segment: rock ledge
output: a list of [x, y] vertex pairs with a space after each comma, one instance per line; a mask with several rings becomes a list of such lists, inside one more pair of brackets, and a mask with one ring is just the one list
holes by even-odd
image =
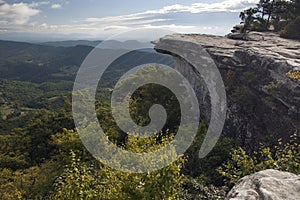
[[173, 55], [175, 63], [175, 68], [189, 80], [193, 86], [198, 98], [201, 112], [205, 121], [210, 121], [210, 95], [208, 90], [205, 86], [203, 79], [199, 74], [195, 75], [196, 67], [183, 57], [175, 53], [186, 49], [185, 57], [190, 55], [195, 57], [199, 56], [199, 60], [201, 60], [201, 53], [192, 51], [194, 45], [201, 45], [213, 59], [221, 74], [226, 88], [227, 100], [227, 114], [226, 121], [222, 135], [237, 139], [242, 145], [248, 149], [254, 149], [259, 147], [259, 143], [266, 141], [273, 142], [280, 138], [289, 139], [289, 135], [293, 134], [300, 130], [300, 80], [294, 80], [286, 75], [291, 70], [295, 71], [300, 70], [300, 41], [280, 38], [276, 33], [268, 33], [250, 32], [248, 41], [233, 40], [225, 37], [209, 35], [191, 34], [186, 35], [180, 34], [168, 35], [154, 42], [157, 52]]

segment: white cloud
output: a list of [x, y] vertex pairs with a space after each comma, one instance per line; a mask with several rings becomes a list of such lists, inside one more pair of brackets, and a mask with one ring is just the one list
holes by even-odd
[[[195, 3], [188, 5], [177, 4], [166, 6], [160, 9], [141, 12], [125, 15], [114, 16], [95, 18], [88, 18], [78, 21], [73, 21], [68, 24], [64, 25], [48, 24], [43, 22], [27, 23], [32, 16], [36, 15], [40, 12], [36, 7], [50, 3], [48, 1], [37, 3], [25, 4], [27, 3], [18, 3], [19, 6], [27, 7], [28, 11], [21, 14], [19, 12], [13, 17], [13, 13], [17, 13], [16, 9], [12, 9], [13, 5], [3, 4], [0, 3], [0, 24], [4, 24], [3, 19], [16, 23], [14, 24], [27, 24], [23, 26], [14, 26], [10, 22], [10, 27], [29, 32], [49, 33], [74, 34], [87, 34], [98, 36], [108, 36], [120, 32], [142, 27], [170, 29], [176, 32], [187, 33], [208, 33], [221, 35], [227, 33], [233, 25], [239, 22], [238, 15], [236, 12], [239, 12], [256, 4], [260, 0], [223, 0], [222, 2], [214, 3]], [[57, 9], [62, 7], [65, 3], [59, 4], [51, 4], [51, 7]], [[3, 9], [3, 5], [10, 8]], [[6, 10], [15, 10], [10, 12]], [[3, 26], [7, 28], [9, 26]]]
[[182, 32], [182, 30], [185, 30], [186, 32], [190, 32], [190, 30], [194, 30], [197, 29], [197, 26], [180, 25], [171, 24], [163, 25], [155, 25], [147, 24], [143, 26], [146, 28], [154, 28], [163, 29], [167, 29], [177, 32]]
[[43, 1], [41, 2], [33, 2], [28, 5], [31, 7], [38, 7], [43, 5], [47, 5], [51, 2], [47, 1]]
[[4, 2], [1, 6], [0, 4], [0, 17], [4, 20], [9, 24], [11, 24], [22, 25], [27, 23], [31, 17], [36, 15], [40, 13], [40, 10], [36, 9], [35, 7], [39, 5], [33, 3], [31, 4], [24, 3], [22, 2], [20, 3], [8, 4]]
[[55, 30], [59, 27], [56, 25], [49, 25], [46, 23], [42, 23], [44, 24], [40, 24], [39, 27], [39, 28], [43, 29], [47, 29], [48, 31], [48, 29]]
[[51, 8], [55, 9], [59, 9], [63, 7], [62, 6], [61, 4], [52, 4]]
[[224, 0], [223, 2], [213, 3], [195, 3], [188, 6], [177, 4], [166, 6], [161, 9], [155, 10], [150, 10], [142, 12], [126, 15], [115, 16], [98, 18], [88, 18], [83, 21], [90, 23], [100, 25], [111, 24], [118, 25], [122, 24], [131, 25], [146, 24], [167, 21], [172, 20], [166, 15], [174, 13], [190, 13], [192, 14], [212, 12], [239, 12], [256, 4], [260, 0]]
[[223, 0], [225, 1], [214, 3], [194, 3], [188, 6], [185, 6], [180, 4], [176, 4], [168, 6], [163, 7], [162, 9], [156, 10], [150, 10], [143, 13], [145, 14], [162, 14], [173, 13], [186, 12], [190, 13], [211, 12], [239, 12], [256, 4], [260, 1], [258, 0]]
[[130, 27], [124, 26], [107, 26], [103, 28], [103, 31], [120, 30], [125, 30], [129, 28]]
[[260, 1], [256, 0], [225, 0], [225, 1], [217, 3], [208, 4], [204, 3], [196, 3], [192, 4], [189, 8], [189, 11], [192, 13], [207, 12], [220, 12], [224, 11], [231, 12], [239, 12], [256, 4]]
[[161, 25], [155, 25], [147, 24], [149, 25], [144, 25], [145, 28], [150, 28], [165, 29], [172, 30], [170, 31], [181, 33], [196, 33], [209, 34], [213, 34], [222, 35], [222, 33], [226, 32], [227, 30], [228, 32], [227, 27], [213, 26], [204, 26], [194, 25], [196, 26], [182, 25], [171, 24]]
[[83, 21], [94, 24], [103, 25], [109, 25], [114, 24], [117, 26], [121, 25], [119, 24], [133, 25], [137, 25], [153, 23], [168, 21], [169, 19], [158, 18], [148, 19], [146, 17], [135, 15], [129, 15], [125, 16], [108, 17], [102, 18], [88, 18]]

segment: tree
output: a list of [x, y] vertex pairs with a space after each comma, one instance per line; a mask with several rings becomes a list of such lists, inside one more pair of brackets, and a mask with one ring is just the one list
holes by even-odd
[[291, 10], [294, 19], [298, 17], [299, 15], [300, 17], [300, 0], [291, 0], [292, 4], [291, 2], [292, 8], [292, 12]]
[[284, 144], [281, 139], [278, 140], [278, 144], [273, 147], [266, 147], [262, 146], [260, 150], [256, 152], [252, 155], [250, 155], [241, 147], [232, 151], [231, 158], [218, 169], [218, 171], [227, 181], [228, 186], [230, 187], [236, 183], [239, 179], [245, 176], [262, 170], [269, 169], [274, 169], [291, 172], [296, 174], [300, 174], [300, 145], [298, 142], [297, 134], [290, 136], [290, 141]]
[[51, 189], [51, 187], [56, 176], [58, 176], [61, 172], [61, 166], [56, 162], [52, 161], [48, 161], [39, 166], [31, 167], [23, 170], [19, 170], [13, 171], [9, 169], [3, 168], [5, 169], [0, 169], [0, 199], [4, 200], [19, 199], [43, 199], [48, 193]]
[[241, 23], [244, 23], [244, 28], [242, 30], [243, 33], [246, 33], [247, 30], [251, 30], [252, 25], [255, 20], [256, 19], [255, 14], [257, 14], [258, 10], [257, 8], [250, 8], [246, 10], [244, 10], [244, 11], [240, 13], [240, 17], [243, 22]]
[[244, 33], [246, 30], [263, 31], [268, 31], [271, 25], [275, 26], [274, 27], [275, 31], [279, 31], [283, 29], [288, 23], [293, 20], [299, 15], [300, 11], [299, 0], [288, 1], [282, 0], [260, 0], [256, 7], [248, 9], [240, 13], [240, 17], [242, 21], [245, 25]]
[[[184, 161], [183, 157], [168, 166], [158, 171], [140, 174], [127, 173], [115, 170], [103, 165], [95, 160], [84, 161], [71, 150], [71, 159], [61, 176], [58, 177], [54, 185], [54, 190], [50, 196], [50, 199], [133, 199], [139, 199], [143, 200], [152, 199], [179, 199], [182, 192], [181, 185], [184, 177], [181, 173]], [[161, 138], [159, 142], [156, 137], [148, 139], [142, 139], [131, 137], [129, 137], [125, 145], [126, 150], [136, 152], [143, 152], [158, 149], [166, 145], [172, 139], [170, 136]], [[173, 156], [171, 151], [169, 156]], [[71, 131], [73, 135], [75, 133]]]
[[[259, 4], [257, 4], [258, 12], [261, 13], [260, 21], [265, 22], [266, 27], [263, 28], [267, 29], [269, 26], [271, 17], [272, 17], [274, 9], [275, 1], [276, 0], [260, 0]], [[267, 20], [265, 20], [265, 16], [267, 16]]]
[[300, 16], [297, 17], [297, 18], [287, 24], [287, 26], [281, 31], [280, 35], [283, 37], [291, 39], [300, 39]]

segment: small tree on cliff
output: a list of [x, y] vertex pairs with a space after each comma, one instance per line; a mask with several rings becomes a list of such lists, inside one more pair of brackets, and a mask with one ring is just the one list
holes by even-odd
[[280, 33], [281, 36], [286, 38], [295, 39], [300, 39], [300, 0], [291, 0], [291, 2], [289, 4], [287, 12], [288, 14], [288, 19], [286, 25], [283, 27], [281, 32]]
[[[288, 23], [286, 22], [292, 20], [290, 19], [295, 19], [295, 13], [299, 13], [300, 6], [299, 5], [299, 0], [288, 1], [280, 0], [260, 0], [256, 7], [245, 10], [239, 15], [241, 19], [245, 25], [245, 30], [264, 31], [268, 31], [271, 25], [273, 25], [276, 31], [282, 30], [284, 26]], [[283, 26], [282, 24], [283, 21]]]
[[293, 18], [298, 18], [296, 17], [300, 16], [300, 0], [291, 0], [292, 4], [292, 12]]
[[265, 31], [269, 29], [271, 19], [274, 14], [276, 1], [274, 0], [260, 0], [260, 1], [255, 8], [250, 8], [240, 13], [240, 17], [241, 19], [244, 23], [245, 27], [245, 31], [248, 30]]
[[257, 9], [255, 8], [250, 8], [246, 10], [244, 10], [244, 11], [240, 13], [240, 17], [242, 21], [243, 25], [244, 23], [244, 28], [242, 30], [243, 33], [246, 33], [247, 30], [251, 30], [251, 27], [254, 22], [256, 19], [255, 14], [257, 13]]
[[259, 4], [257, 4], [258, 12], [259, 13], [261, 14], [259, 18], [258, 16], [258, 20], [260, 21], [261, 25], [261, 29], [264, 30], [268, 30], [270, 23], [271, 18], [274, 14], [275, 6], [275, 0], [260, 0]]

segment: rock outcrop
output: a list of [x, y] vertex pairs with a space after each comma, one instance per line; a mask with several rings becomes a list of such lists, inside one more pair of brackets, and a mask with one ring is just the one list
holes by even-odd
[[[292, 79], [286, 75], [291, 70], [296, 71], [300, 70], [300, 41], [283, 39], [274, 33], [263, 33], [251, 32], [248, 37], [249, 41], [242, 41], [229, 39], [225, 37], [206, 35], [198, 35], [194, 34], [186, 35], [177, 34], [166, 36], [154, 42], [156, 51], [173, 55], [176, 69], [189, 79], [193, 79], [191, 81], [196, 91], [200, 104], [200, 110], [205, 120], [209, 121], [210, 117], [210, 100], [208, 90], [199, 74], [197, 78], [192, 78], [191, 74], [195, 74], [195, 68], [186, 60], [172, 50], [185, 48], [188, 54], [198, 54], [189, 49], [189, 44], [199, 44], [206, 49], [215, 62], [221, 74], [226, 87], [227, 99], [227, 115], [225, 124], [222, 135], [238, 139], [239, 142], [248, 149], [254, 149], [258, 147], [260, 142], [273, 142], [279, 138], [286, 138], [300, 129], [300, 81]], [[165, 50], [167, 46], [171, 50]]]
[[300, 200], [300, 176], [291, 173], [274, 170], [265, 170], [245, 177], [238, 181], [237, 185], [227, 194], [226, 200]]

